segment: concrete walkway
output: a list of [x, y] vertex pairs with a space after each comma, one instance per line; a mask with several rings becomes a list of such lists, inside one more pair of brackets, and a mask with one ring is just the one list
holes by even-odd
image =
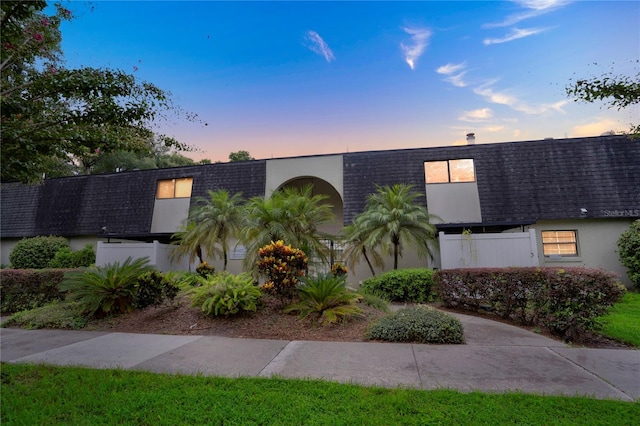
[[597, 398], [631, 401], [640, 399], [640, 350], [571, 348], [559, 342], [516, 327], [476, 317], [455, 314], [463, 321], [466, 341], [465, 345], [436, 345], [358, 342], [354, 343], [244, 339], [212, 336], [181, 336], [77, 331], [0, 329], [0, 360], [4, 362], [86, 366], [93, 368], [118, 368], [167, 373], [216, 375], [230, 377], [250, 376], [265, 377], [310, 378], [388, 387], [407, 387], [425, 389], [448, 388], [464, 391], [479, 390], [489, 392], [519, 391], [547, 395], [585, 395]]

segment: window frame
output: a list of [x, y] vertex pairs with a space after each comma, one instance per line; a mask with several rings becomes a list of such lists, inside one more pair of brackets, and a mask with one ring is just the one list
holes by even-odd
[[[580, 256], [578, 244], [578, 233], [576, 229], [553, 229], [551, 230], [541, 230], [541, 238], [543, 253], [544, 256], [548, 258], [576, 258]], [[564, 232], [571, 232], [573, 235], [573, 241], [562, 241], [562, 237], [557, 233], [562, 233]], [[562, 253], [561, 246], [568, 246], [573, 244], [573, 253]], [[555, 241], [545, 242], [545, 233], [554, 233]], [[553, 253], [547, 253], [547, 248], [550, 248], [555, 246], [557, 250]]]
[[[459, 159], [436, 160], [424, 161], [424, 175], [425, 183], [429, 185], [437, 184], [450, 183], [471, 183], [476, 182], [475, 162], [473, 158], [457, 158]], [[452, 162], [460, 162], [462, 161], [471, 161], [472, 180], [452, 180]], [[446, 172], [447, 174], [446, 179], [448, 180], [429, 181], [429, 176], [427, 172], [427, 168], [429, 163], [433, 164], [438, 163], [442, 163], [446, 164]]]
[[[157, 180], [155, 199], [159, 200], [180, 199], [191, 198], [192, 191], [193, 187], [193, 177], [182, 177], [178, 178], [162, 179]], [[171, 182], [172, 188], [172, 196], [161, 196], [160, 191], [161, 185], [166, 184]], [[187, 181], [190, 183], [188, 193], [188, 195], [182, 195], [178, 196], [176, 195], [179, 191], [185, 188], [180, 189], [179, 181]]]

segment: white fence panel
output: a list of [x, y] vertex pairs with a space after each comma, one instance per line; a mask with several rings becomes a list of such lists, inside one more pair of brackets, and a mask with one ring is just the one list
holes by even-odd
[[160, 271], [172, 271], [189, 270], [188, 260], [184, 259], [180, 262], [171, 262], [170, 258], [170, 254], [173, 249], [170, 245], [160, 243], [156, 241], [152, 243], [107, 243], [99, 241], [97, 245], [96, 256], [96, 266], [103, 266], [109, 263], [117, 262], [121, 263], [130, 257], [134, 259], [147, 257], [149, 260], [149, 264], [155, 267]]
[[448, 235], [441, 232], [439, 235], [441, 255], [441, 269], [447, 269], [458, 268], [535, 266], [539, 266], [535, 229], [527, 232], [517, 233], [507, 233]]

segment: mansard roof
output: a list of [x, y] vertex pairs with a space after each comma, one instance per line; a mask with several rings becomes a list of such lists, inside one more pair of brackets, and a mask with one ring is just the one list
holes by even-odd
[[[413, 184], [415, 190], [425, 194], [424, 162], [468, 158], [474, 160], [483, 223], [532, 223], [538, 220], [578, 219], [581, 208], [586, 208], [591, 219], [623, 216], [640, 217], [640, 140], [621, 136], [604, 136], [589, 138], [580, 138], [348, 153], [343, 154], [343, 184], [344, 220], [347, 224], [363, 209], [368, 195], [376, 191], [376, 185]], [[66, 236], [97, 235], [105, 225], [110, 233], [141, 236], [150, 233], [157, 180], [193, 176], [192, 204], [197, 196], [206, 196], [207, 190], [226, 189], [231, 193], [242, 192], [245, 198], [265, 195], [266, 160], [249, 161], [50, 179], [37, 186], [26, 186], [14, 183], [2, 184], [0, 188], [0, 236], [4, 238], [43, 235], [61, 235]]]

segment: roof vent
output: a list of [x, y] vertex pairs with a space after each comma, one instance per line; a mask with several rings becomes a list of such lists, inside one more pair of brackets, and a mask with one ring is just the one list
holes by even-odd
[[475, 143], [475, 133], [468, 133], [466, 136], [467, 145], [474, 145]]

